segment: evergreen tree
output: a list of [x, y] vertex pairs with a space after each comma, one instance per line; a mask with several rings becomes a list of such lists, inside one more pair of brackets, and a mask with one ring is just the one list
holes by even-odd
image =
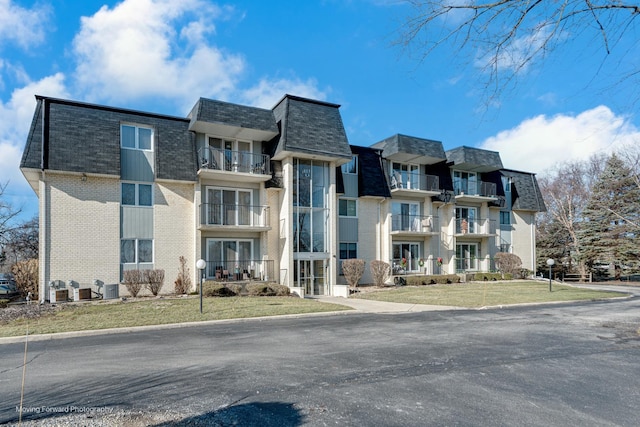
[[636, 266], [638, 260], [637, 237], [640, 214], [640, 189], [637, 185], [631, 170], [617, 155], [613, 154], [607, 161], [603, 171], [594, 185], [591, 196], [583, 212], [583, 220], [580, 228], [579, 237], [583, 261], [591, 267], [604, 264], [615, 267], [615, 278], [619, 280], [622, 267]]

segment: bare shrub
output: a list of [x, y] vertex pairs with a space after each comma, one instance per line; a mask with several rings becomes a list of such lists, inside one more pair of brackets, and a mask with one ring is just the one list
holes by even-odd
[[373, 260], [370, 265], [370, 269], [373, 279], [375, 286], [382, 287], [388, 279], [391, 271], [391, 267], [389, 263], [383, 261], [377, 260]]
[[342, 262], [342, 270], [345, 278], [350, 287], [357, 287], [359, 282], [362, 277], [364, 273], [365, 265], [365, 261], [361, 259], [347, 259]]
[[129, 293], [132, 297], [137, 297], [142, 288], [144, 279], [141, 270], [125, 270], [123, 273], [123, 281], [126, 288]]
[[516, 277], [520, 274], [522, 263], [520, 257], [514, 254], [510, 253], [501, 252], [496, 254], [494, 259], [496, 264], [496, 268], [504, 274], [509, 274]]
[[17, 288], [23, 297], [27, 296], [30, 291], [31, 294], [31, 299], [38, 301], [38, 284], [39, 278], [38, 259], [28, 259], [30, 260], [19, 261], [12, 266], [12, 271]]
[[177, 295], [186, 294], [191, 290], [191, 278], [189, 272], [189, 268], [186, 266], [187, 262], [186, 258], [183, 256], [179, 256], [179, 266], [178, 275], [174, 283], [174, 290]]
[[143, 277], [146, 289], [150, 291], [154, 296], [158, 295], [164, 283], [165, 274], [164, 270], [160, 269], [148, 269], [143, 271]]

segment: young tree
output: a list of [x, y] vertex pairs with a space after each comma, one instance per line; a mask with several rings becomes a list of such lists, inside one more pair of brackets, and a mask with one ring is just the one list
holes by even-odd
[[617, 154], [613, 154], [608, 160], [603, 171], [594, 186], [588, 203], [583, 212], [583, 222], [579, 236], [582, 249], [581, 254], [585, 263], [590, 266], [600, 263], [614, 265], [616, 273], [616, 279], [619, 279], [622, 266], [627, 266], [638, 261], [638, 224], [640, 224], [640, 189], [636, 184], [632, 171]]
[[582, 223], [582, 212], [588, 202], [595, 177], [599, 175], [605, 158], [601, 156], [594, 156], [587, 161], [583, 162], [569, 162], [558, 165], [547, 176], [539, 178], [539, 185], [548, 211], [538, 217], [538, 233], [537, 244], [539, 248], [538, 268], [546, 269], [546, 258], [552, 258], [571, 269], [575, 266], [580, 274], [586, 274], [587, 268], [583, 261], [582, 250], [578, 237], [578, 233]]
[[344, 276], [348, 283], [350, 287], [357, 287], [359, 281], [364, 273], [365, 265], [365, 261], [361, 259], [347, 259], [342, 262], [342, 268]]

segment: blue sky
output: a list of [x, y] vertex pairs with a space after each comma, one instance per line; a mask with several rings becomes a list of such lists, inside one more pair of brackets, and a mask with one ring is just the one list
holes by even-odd
[[10, 182], [6, 191], [15, 207], [23, 207], [25, 218], [37, 213], [37, 199], [17, 168], [34, 111], [36, 94], [181, 116], [186, 115], [199, 96], [269, 108], [286, 93], [339, 103], [350, 143], [367, 146], [398, 133], [442, 141], [446, 149], [464, 145], [500, 151], [504, 167], [544, 174], [547, 168], [565, 160], [583, 159], [596, 152], [608, 152], [640, 141], [637, 80], [620, 80], [620, 70], [639, 65], [635, 40], [620, 39], [614, 49], [627, 55], [605, 59], [600, 39], [584, 34], [568, 34], [563, 51], [551, 52], [546, 61], [527, 68], [518, 79], [518, 85], [488, 107], [484, 107], [482, 85], [486, 77], [478, 66], [479, 53], [470, 49], [455, 56], [450, 49], [439, 49], [424, 62], [396, 45], [400, 27], [413, 10], [405, 2], [389, 0], [250, 1], [156, 0], [95, 1], [91, 0], [26, 1], [0, 0], [0, 183]]

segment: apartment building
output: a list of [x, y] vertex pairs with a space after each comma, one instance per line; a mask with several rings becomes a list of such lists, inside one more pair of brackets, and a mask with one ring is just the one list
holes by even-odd
[[[71, 280], [86, 287], [99, 283], [120, 284], [124, 270], [158, 268], [166, 270], [165, 292], [170, 292], [178, 269], [178, 257], [185, 256], [197, 284], [196, 259], [206, 260], [205, 278], [224, 281], [270, 280], [284, 284], [301, 295], [347, 295], [340, 263], [345, 259], [383, 260], [391, 263], [395, 274], [491, 271], [497, 251], [514, 252], [522, 258], [524, 268], [535, 269], [535, 214], [545, 209], [534, 174], [503, 168], [499, 153], [463, 146], [446, 152], [441, 142], [397, 134], [368, 147], [350, 146], [337, 104], [286, 95], [270, 110], [201, 98], [185, 118], [39, 96], [20, 168], [39, 198], [40, 226], [40, 291], [45, 296], [51, 282]], [[372, 281], [367, 271], [362, 282]]]

